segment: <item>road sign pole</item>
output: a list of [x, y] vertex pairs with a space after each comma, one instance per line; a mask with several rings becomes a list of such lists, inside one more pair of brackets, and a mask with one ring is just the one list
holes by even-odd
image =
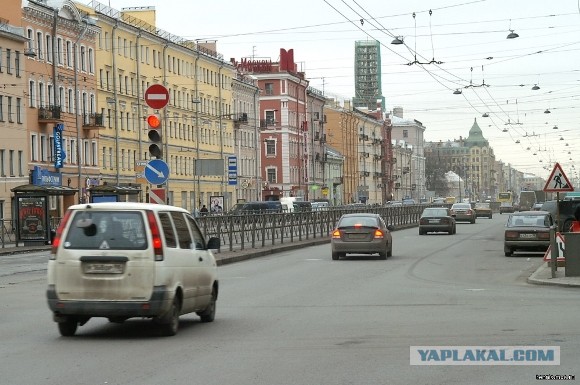
[[556, 242], [555, 231], [559, 231], [560, 215], [559, 206], [560, 196], [560, 192], [557, 192], [556, 209], [556, 228], [554, 231], [550, 231], [550, 244], [552, 245], [551, 256], [551, 277], [556, 279], [557, 265], [557, 259], [559, 254], [559, 250]]

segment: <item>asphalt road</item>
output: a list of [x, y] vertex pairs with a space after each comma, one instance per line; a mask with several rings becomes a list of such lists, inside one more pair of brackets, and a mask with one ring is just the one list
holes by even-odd
[[[480, 218], [475, 225], [459, 223], [456, 235], [435, 235], [419, 236], [416, 228], [394, 232], [394, 256], [385, 261], [370, 257], [331, 261], [329, 245], [316, 246], [220, 267], [221, 288], [216, 322], [203, 325], [195, 315], [181, 317], [179, 334], [174, 337], [159, 337], [150, 321], [135, 319], [120, 325], [93, 318], [71, 338], [61, 338], [46, 306], [43, 264], [48, 254], [27, 255], [27, 260], [8, 274], [0, 274], [0, 320], [3, 342], [0, 346], [0, 384], [139, 384], [264, 384], [527, 384], [536, 382], [536, 374], [578, 374], [580, 349], [578, 289], [530, 285], [524, 280], [541, 264], [541, 254], [503, 256], [503, 222], [508, 216], [495, 215], [492, 220]], [[537, 346], [560, 346], [561, 366], [413, 366], [409, 364], [409, 347], [418, 345]], [[0, 265], [3, 273], [8, 263], [3, 256]]]

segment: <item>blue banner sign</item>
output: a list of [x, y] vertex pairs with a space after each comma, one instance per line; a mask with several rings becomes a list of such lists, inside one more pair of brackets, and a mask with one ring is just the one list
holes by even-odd
[[64, 124], [60, 123], [55, 126], [53, 131], [54, 141], [54, 153], [55, 157], [54, 166], [56, 168], [63, 168], [63, 163], [66, 158], [66, 154], [63, 145], [63, 140], [62, 135], [64, 128]]
[[237, 185], [238, 170], [237, 169], [237, 157], [235, 156], [229, 156], [228, 159], [228, 185]]
[[43, 186], [62, 186], [62, 174], [56, 172], [52, 172], [46, 169], [44, 169], [39, 166], [35, 166], [33, 172], [33, 184]]

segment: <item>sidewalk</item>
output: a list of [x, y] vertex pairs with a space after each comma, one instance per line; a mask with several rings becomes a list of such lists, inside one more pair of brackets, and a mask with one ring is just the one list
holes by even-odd
[[560, 286], [569, 287], [580, 287], [580, 277], [565, 277], [565, 267], [558, 267], [554, 278], [552, 278], [551, 268], [548, 264], [548, 262], [544, 262], [526, 281], [531, 284], [544, 285]]
[[[224, 265], [282, 252], [329, 243], [329, 238], [317, 238], [313, 239], [290, 242], [257, 248], [248, 248], [241, 250], [214, 252], [218, 265]], [[558, 267], [555, 278], [551, 278], [551, 269], [547, 262], [541, 265], [537, 270], [528, 277], [527, 282], [531, 284], [560, 286], [567, 287], [580, 287], [580, 277], [565, 277], [565, 267]], [[16, 247], [12, 244], [7, 244], [5, 248], [0, 248], [0, 256], [31, 252], [44, 251], [50, 250], [51, 245], [29, 246], [22, 246]]]

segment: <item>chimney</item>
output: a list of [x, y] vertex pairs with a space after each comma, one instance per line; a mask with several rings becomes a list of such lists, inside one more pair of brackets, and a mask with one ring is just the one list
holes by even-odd
[[393, 110], [393, 115], [399, 118], [403, 119], [403, 108], [401, 107], [394, 107]]

